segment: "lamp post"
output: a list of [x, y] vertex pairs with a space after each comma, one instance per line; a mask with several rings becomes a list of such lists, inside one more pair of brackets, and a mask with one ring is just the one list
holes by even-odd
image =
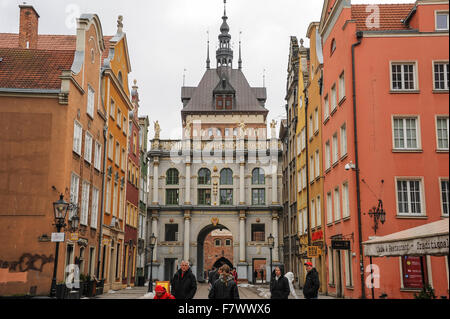
[[[70, 204], [64, 201], [64, 197], [61, 193], [59, 201], [53, 203], [55, 223], [56, 228], [58, 233], [60, 232], [62, 228], [66, 226], [65, 221], [66, 215]], [[54, 297], [56, 294], [56, 279], [57, 271], [58, 257], [59, 247], [59, 243], [57, 240], [56, 244], [55, 257], [53, 274], [51, 286], [50, 297]]]
[[151, 255], [151, 265], [150, 272], [149, 285], [148, 292], [152, 292], [153, 290], [153, 285], [152, 280], [153, 280], [152, 276], [153, 260], [153, 251], [156, 244], [156, 239], [157, 241], [156, 235], [155, 237], [153, 233], [152, 234], [149, 239], [149, 243], [151, 252], [150, 257]]
[[274, 247], [274, 238], [271, 233], [268, 238], [268, 243], [270, 251], [270, 281], [272, 278], [272, 250]]
[[368, 215], [374, 219], [374, 224], [373, 228], [376, 235], [376, 232], [378, 228], [378, 223], [380, 220], [381, 224], [384, 224], [386, 216], [386, 214], [383, 208], [383, 204], [381, 199], [379, 199], [378, 202], [378, 206], [376, 207], [374, 207], [370, 210], [369, 211]]

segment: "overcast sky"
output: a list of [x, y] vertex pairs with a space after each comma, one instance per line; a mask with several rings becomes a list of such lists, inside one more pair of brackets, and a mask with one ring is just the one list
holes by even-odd
[[[150, 138], [153, 138], [153, 122], [159, 120], [161, 128], [161, 138], [181, 138], [181, 87], [183, 83], [183, 73], [186, 68], [185, 86], [197, 86], [206, 69], [207, 32], [209, 29], [211, 45], [211, 67], [216, 68], [215, 54], [223, 10], [223, 0], [128, 0], [124, 1], [110, 0], [28, 0], [26, 4], [32, 4], [40, 15], [39, 26], [39, 34], [75, 34], [76, 30], [73, 17], [82, 13], [96, 13], [100, 18], [104, 35], [115, 35], [117, 28], [117, 16], [123, 15], [124, 30], [127, 34], [132, 70], [129, 79], [131, 85], [134, 78], [138, 81], [140, 100], [139, 116], [148, 115], [151, 122]], [[239, 31], [242, 31], [242, 49], [243, 71], [252, 87], [263, 86], [263, 69], [266, 76], [265, 82], [268, 96], [266, 107], [269, 111], [268, 124], [273, 119], [279, 120], [285, 116], [285, 93], [290, 37], [305, 38], [305, 47], [310, 45], [305, 33], [311, 21], [319, 21], [323, 4], [323, 0], [227, 0], [228, 23], [234, 44], [235, 58], [233, 65], [237, 68]], [[0, 0], [0, 32], [18, 33], [20, 0]], [[414, 0], [353, 0], [352, 4], [367, 3], [412, 3]]]

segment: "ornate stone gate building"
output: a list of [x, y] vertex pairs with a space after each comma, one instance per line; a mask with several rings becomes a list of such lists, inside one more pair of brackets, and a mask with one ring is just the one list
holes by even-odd
[[203, 243], [207, 235], [215, 229], [228, 229], [232, 234], [234, 265], [237, 269], [239, 279], [252, 281], [255, 261], [259, 265], [265, 260], [265, 274], [269, 279], [270, 269], [270, 252], [267, 239], [271, 233], [274, 237], [273, 265], [279, 264], [279, 249], [278, 242], [281, 189], [281, 144], [276, 136], [275, 122], [271, 123], [271, 139], [267, 138], [266, 88], [255, 88], [250, 86], [242, 71], [241, 46], [239, 42], [239, 69], [233, 69], [233, 51], [230, 45], [231, 38], [225, 9], [219, 37], [219, 47], [216, 53], [217, 69], [210, 69], [209, 40], [205, 74], [197, 87], [183, 87], [181, 91], [183, 131], [183, 138], [179, 140], [161, 140], [159, 124], [155, 122], [155, 136], [148, 154], [150, 169], [148, 218], [151, 222], [148, 234], [157, 236], [157, 245], [153, 254], [153, 279], [170, 280], [182, 260], [189, 260], [193, 271], [199, 281], [204, 281]]

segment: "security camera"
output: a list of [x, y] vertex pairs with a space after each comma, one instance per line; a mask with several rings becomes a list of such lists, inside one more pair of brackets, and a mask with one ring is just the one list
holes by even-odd
[[355, 168], [355, 163], [354, 165], [351, 161], [349, 164], [348, 162], [345, 166], [345, 170], [354, 170]]

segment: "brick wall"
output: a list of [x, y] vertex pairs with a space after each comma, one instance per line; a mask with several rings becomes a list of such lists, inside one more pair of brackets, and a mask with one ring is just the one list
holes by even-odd
[[[204, 269], [209, 271], [217, 260], [223, 257], [227, 259], [233, 264], [233, 242], [232, 235], [222, 236], [224, 235], [218, 236], [214, 236], [214, 233], [212, 232], [205, 238], [204, 247]], [[221, 241], [220, 246], [215, 246], [215, 241], [216, 239]], [[225, 245], [226, 240], [231, 240], [230, 246]]]

